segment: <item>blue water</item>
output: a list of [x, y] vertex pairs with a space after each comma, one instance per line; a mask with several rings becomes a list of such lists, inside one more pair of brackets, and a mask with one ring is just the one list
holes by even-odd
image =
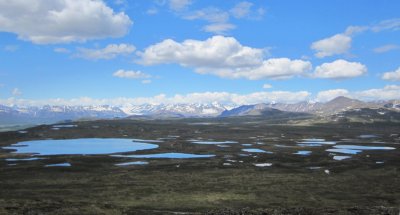
[[72, 165], [69, 163], [59, 163], [57, 164], [50, 164], [44, 166], [46, 167], [69, 167]]
[[133, 162], [129, 162], [114, 164], [117, 166], [121, 166], [136, 165], [146, 165], [150, 162], [142, 161], [135, 161]]
[[396, 149], [394, 147], [380, 146], [371, 146], [353, 145], [336, 145], [335, 144], [334, 149], [328, 149], [325, 151], [341, 153], [346, 154], [356, 154], [361, 152], [364, 150], [392, 150]]
[[232, 147], [228, 145], [224, 145], [220, 144], [216, 146], [219, 146], [217, 147], [225, 148]]
[[270, 154], [273, 152], [266, 151], [261, 149], [253, 148], [248, 148], [246, 149], [242, 149], [242, 151], [253, 153], [270, 153]]
[[17, 151], [12, 153], [26, 153], [44, 155], [52, 155], [87, 154], [106, 154], [126, 152], [158, 148], [159, 145], [140, 142], [135, 142], [130, 139], [108, 138], [82, 138], [80, 139], [50, 140], [43, 140], [25, 141], [14, 144], [8, 147], [2, 147], [5, 149], [11, 149]]
[[317, 170], [322, 168], [323, 167], [314, 166], [310, 166], [312, 167], [307, 167], [307, 169], [313, 170]]
[[294, 146], [283, 145], [281, 144], [275, 144], [276, 147], [285, 148], [289, 148]]
[[5, 160], [10, 162], [14, 161], [26, 161], [41, 160], [46, 158], [41, 158], [33, 157], [31, 158], [9, 158]]
[[338, 161], [343, 160], [351, 158], [351, 156], [333, 156], [334, 161], [335, 160], [340, 160]]
[[299, 144], [300, 146], [300, 144], [312, 146], [311, 145], [321, 146], [322, 145], [333, 145], [337, 143], [333, 141], [301, 141], [303, 142], [298, 142]]
[[216, 156], [214, 155], [202, 155], [196, 154], [178, 153], [157, 153], [159, 154], [154, 154], [136, 155], [113, 155], [114, 157], [118, 157], [137, 158], [161, 158], [178, 159], [197, 158], [208, 158]]
[[260, 167], [268, 167], [272, 166], [272, 163], [256, 163], [252, 165], [255, 165], [253, 166]]
[[361, 152], [362, 152], [362, 150], [350, 149], [328, 149], [325, 151], [338, 153], [349, 154], [353, 154], [351, 155], [357, 154]]
[[309, 155], [313, 152], [309, 151], [299, 151], [295, 153], [292, 154], [303, 155]]
[[336, 145], [335, 148], [343, 149], [347, 149], [362, 150], [392, 150], [396, 149], [394, 147], [378, 146], [370, 146], [354, 145]]
[[303, 141], [312, 142], [320, 142], [325, 141], [325, 139], [315, 138], [310, 138], [306, 139], [302, 139]]
[[131, 139], [132, 141], [136, 142], [140, 142], [155, 143], [160, 143], [165, 141], [162, 140], [153, 140], [139, 139]]

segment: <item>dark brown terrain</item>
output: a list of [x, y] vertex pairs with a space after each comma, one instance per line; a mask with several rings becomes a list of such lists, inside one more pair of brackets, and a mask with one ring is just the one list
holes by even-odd
[[[108, 155], [70, 155], [36, 156], [46, 159], [26, 161], [7, 161], [6, 158], [25, 158], [29, 155], [14, 154], [11, 150], [0, 149], [0, 214], [399, 214], [400, 202], [400, 155], [399, 122], [386, 120], [369, 122], [364, 121], [305, 118], [294, 120], [267, 119], [247, 117], [221, 119], [140, 120], [108, 120], [73, 122], [77, 127], [52, 130], [50, 124], [26, 129], [27, 133], [12, 131], [0, 133], [0, 147], [27, 140], [87, 138], [133, 138], [150, 139], [167, 138], [159, 144], [159, 148], [118, 154], [149, 154], [165, 152], [173, 152], [217, 155], [211, 158], [179, 159], [155, 159], [116, 157]], [[343, 144], [395, 147], [395, 150], [367, 150], [343, 160], [333, 160], [334, 153], [326, 151], [333, 145], [311, 146], [301, 146], [297, 143], [308, 138], [318, 138]], [[239, 142], [225, 147], [192, 143], [190, 139]], [[147, 165], [114, 166], [115, 164], [130, 161], [149, 161]], [[254, 153], [241, 151], [245, 148], [255, 148], [265, 150], [273, 153]], [[71, 167], [45, 167], [46, 164], [70, 162]], [[311, 155], [298, 155], [293, 153], [303, 150], [311, 151]], [[377, 136], [370, 138], [360, 138], [359, 135], [373, 134]], [[255, 164], [270, 164], [271, 166], [260, 167]], [[246, 147], [240, 144], [253, 144]]]

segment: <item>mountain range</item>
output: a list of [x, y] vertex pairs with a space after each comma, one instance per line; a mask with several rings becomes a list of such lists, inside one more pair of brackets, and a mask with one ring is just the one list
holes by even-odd
[[306, 101], [293, 104], [275, 103], [270, 103], [238, 106], [215, 103], [207, 104], [149, 104], [137, 105], [127, 104], [123, 106], [112, 106], [108, 105], [92, 106], [52, 106], [48, 105], [39, 107], [33, 106], [26, 107], [18, 106], [10, 106], [0, 105], [0, 125], [24, 124], [28, 123], [32, 124], [49, 123], [53, 123], [58, 121], [84, 119], [115, 118], [125, 118], [123, 117], [135, 118], [139, 117], [162, 118], [213, 117], [252, 116], [271, 115], [281, 114], [282, 111], [287, 112], [308, 113], [318, 115], [330, 115], [349, 110], [364, 108], [381, 108], [400, 111], [400, 101], [395, 100], [387, 101], [364, 102], [362, 101], [345, 97], [338, 97], [330, 101], [324, 103], [320, 102], [308, 102]]

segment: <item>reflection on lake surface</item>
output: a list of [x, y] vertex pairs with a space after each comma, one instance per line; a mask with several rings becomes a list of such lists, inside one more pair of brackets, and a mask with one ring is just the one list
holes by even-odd
[[146, 165], [150, 162], [144, 161], [135, 161], [133, 162], [129, 162], [114, 164], [117, 166], [122, 166], [137, 165]]
[[46, 167], [69, 167], [72, 165], [69, 163], [59, 163], [57, 164], [50, 164], [44, 166]]
[[343, 160], [351, 158], [351, 156], [333, 156], [334, 161], [335, 160], [340, 160], [338, 161]]
[[354, 145], [336, 145], [335, 148], [343, 149], [347, 149], [364, 150], [392, 150], [396, 149], [394, 147], [378, 146], [370, 146]]
[[299, 141], [297, 145], [305, 147], [313, 147], [325, 145], [333, 145], [337, 143], [333, 141], [327, 141], [324, 139], [302, 139], [304, 140], [300, 142]]
[[325, 139], [317, 138], [310, 138], [306, 139], [302, 139], [303, 141], [312, 142], [320, 142], [325, 141]]
[[335, 144], [334, 149], [328, 149], [325, 151], [341, 153], [346, 154], [356, 154], [361, 152], [364, 150], [392, 150], [396, 149], [394, 147], [380, 146], [371, 146], [353, 145], [336, 145]]
[[46, 158], [42, 158], [32, 157], [30, 158], [9, 158], [4, 160], [11, 162], [16, 161], [26, 161], [41, 160]]
[[224, 145], [220, 144], [216, 146], [223, 148], [232, 147], [228, 145]]
[[197, 158], [208, 158], [216, 156], [214, 155], [201, 155], [197, 154], [179, 153], [158, 153], [156, 154], [135, 155], [112, 155], [113, 157], [117, 157], [136, 158], [161, 158], [178, 159]]
[[252, 165], [255, 165], [253, 166], [260, 167], [268, 167], [272, 166], [272, 163], [256, 163]]
[[161, 143], [165, 141], [161, 140], [153, 140], [139, 139], [131, 139], [132, 141], [137, 142], [141, 142], [156, 143]]
[[272, 152], [266, 151], [261, 149], [253, 148], [249, 148], [245, 149], [242, 149], [242, 151], [253, 153], [267, 153], [272, 154]]
[[309, 151], [299, 151], [297, 152], [292, 154], [301, 155], [309, 155], [313, 152]]
[[361, 152], [362, 152], [362, 150], [348, 149], [328, 149], [325, 151], [332, 152], [347, 154], [353, 154], [351, 155], [357, 154]]
[[158, 145], [140, 142], [133, 142], [132, 139], [108, 138], [82, 138], [80, 139], [50, 140], [43, 140], [25, 141], [14, 144], [8, 147], [2, 147], [5, 149], [11, 149], [17, 151], [12, 153], [26, 153], [44, 155], [56, 155], [79, 154], [106, 154], [117, 153], [141, 150], [151, 149], [158, 148]]
[[359, 135], [359, 138], [365, 139], [370, 138], [377, 138], [378, 136], [377, 135], [369, 134], [365, 134], [363, 135]]

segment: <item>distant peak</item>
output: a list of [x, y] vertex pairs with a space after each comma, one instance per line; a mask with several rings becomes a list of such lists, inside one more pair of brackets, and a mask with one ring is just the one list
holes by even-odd
[[329, 102], [329, 103], [334, 102], [344, 102], [353, 101], [357, 101], [359, 100], [348, 98], [350, 97], [341, 96], [339, 96], [335, 98], [330, 101]]

